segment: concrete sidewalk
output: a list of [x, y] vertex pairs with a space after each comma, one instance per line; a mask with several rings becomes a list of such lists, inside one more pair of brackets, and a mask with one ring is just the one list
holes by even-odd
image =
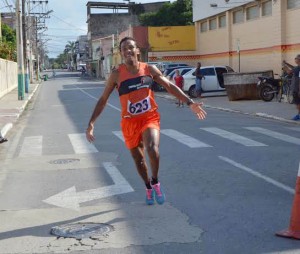
[[[290, 104], [286, 102], [278, 102], [274, 100], [270, 102], [265, 102], [261, 100], [249, 100], [229, 101], [229, 100], [225, 92], [222, 92], [221, 95], [211, 94], [202, 94], [203, 98], [199, 99], [194, 99], [194, 101], [203, 101], [205, 108], [210, 108], [230, 112], [243, 114], [272, 119], [297, 125], [300, 127], [300, 121], [294, 121], [290, 119], [295, 116], [297, 112], [295, 104]], [[178, 100], [173, 96], [165, 92], [157, 92], [155, 96], [163, 97], [174, 101]]]
[[[229, 101], [227, 96], [223, 94], [220, 96], [209, 94], [203, 94], [203, 98], [201, 100], [204, 104], [206, 108], [210, 108], [225, 111], [262, 117], [295, 124], [300, 126], [300, 121], [289, 120], [296, 114], [296, 109], [294, 104], [289, 104], [285, 102], [280, 103], [275, 101], [270, 102], [266, 102], [259, 100], [251, 100]], [[25, 95], [25, 99], [21, 101], [18, 100], [18, 92], [17, 88], [1, 98], [0, 99], [0, 138], [5, 137], [23, 112], [28, 102], [29, 102], [39, 86], [39, 84], [30, 84], [29, 93]], [[175, 97], [165, 92], [157, 92], [156, 96], [165, 98], [167, 99], [176, 101]], [[195, 100], [199, 102], [199, 99]]]
[[18, 88], [16, 88], [7, 94], [0, 98], [0, 143], [2, 138], [6, 138], [5, 137], [14, 124], [18, 119], [21, 115], [26, 107], [27, 103], [29, 102], [39, 86], [39, 83], [35, 84], [30, 84], [29, 87], [29, 92], [24, 94], [26, 95], [25, 96], [24, 100], [18, 100]]

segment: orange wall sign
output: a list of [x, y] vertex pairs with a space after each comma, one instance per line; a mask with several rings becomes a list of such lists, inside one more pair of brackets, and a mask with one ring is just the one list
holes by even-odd
[[148, 34], [150, 46], [150, 50], [155, 52], [156, 51], [189, 51], [196, 50], [195, 37], [195, 26], [168, 26], [166, 27], [148, 27]]

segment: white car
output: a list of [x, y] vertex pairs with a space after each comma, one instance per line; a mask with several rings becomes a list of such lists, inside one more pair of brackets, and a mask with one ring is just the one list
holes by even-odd
[[[201, 66], [201, 71], [205, 78], [200, 81], [202, 81], [201, 86], [202, 92], [211, 92], [224, 91], [225, 89], [224, 84], [223, 73], [234, 72], [234, 71], [231, 67], [227, 66], [203, 66], [202, 68]], [[195, 83], [196, 85], [196, 79], [194, 75], [192, 74], [194, 73], [196, 68], [194, 68], [182, 76], [184, 80], [183, 90], [186, 92], [192, 97], [197, 97], [196, 88]]]
[[174, 79], [176, 70], [179, 70], [179, 74], [183, 76], [185, 74], [191, 70], [192, 69], [194, 68], [192, 67], [179, 67], [173, 70], [173, 71], [169, 73], [167, 77], [170, 81], [175, 82]]

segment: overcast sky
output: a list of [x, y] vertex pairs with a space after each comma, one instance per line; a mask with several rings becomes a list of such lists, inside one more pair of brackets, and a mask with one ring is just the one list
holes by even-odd
[[[47, 43], [49, 54], [48, 52], [49, 57], [55, 57], [63, 52], [64, 48], [68, 41], [75, 41], [79, 35], [87, 35], [87, 26], [86, 22], [87, 18], [86, 0], [49, 0], [48, 6], [48, 10], [52, 10], [54, 11], [50, 14], [51, 18], [46, 20], [46, 23], [49, 29], [43, 33], [47, 36], [44, 36], [45, 39], [50, 39]], [[164, 0], [137, 0], [133, 2], [140, 3], [161, 2]], [[122, 0], [105, 0], [105, 2], [125, 2]], [[102, 11], [106, 13], [110, 10]], [[174, 0], [170, 1], [174, 3]]]

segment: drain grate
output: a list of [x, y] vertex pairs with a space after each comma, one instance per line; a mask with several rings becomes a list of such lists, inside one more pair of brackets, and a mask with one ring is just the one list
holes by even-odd
[[80, 159], [70, 158], [66, 158], [68, 159], [63, 159], [53, 160], [48, 163], [52, 164], [66, 164], [80, 161]]
[[97, 238], [105, 235], [114, 230], [113, 226], [109, 225], [110, 224], [98, 223], [77, 223], [73, 224], [68, 224], [60, 226], [57, 226], [52, 228], [50, 233], [53, 235], [66, 238], [74, 238], [78, 239], [91, 238]]

